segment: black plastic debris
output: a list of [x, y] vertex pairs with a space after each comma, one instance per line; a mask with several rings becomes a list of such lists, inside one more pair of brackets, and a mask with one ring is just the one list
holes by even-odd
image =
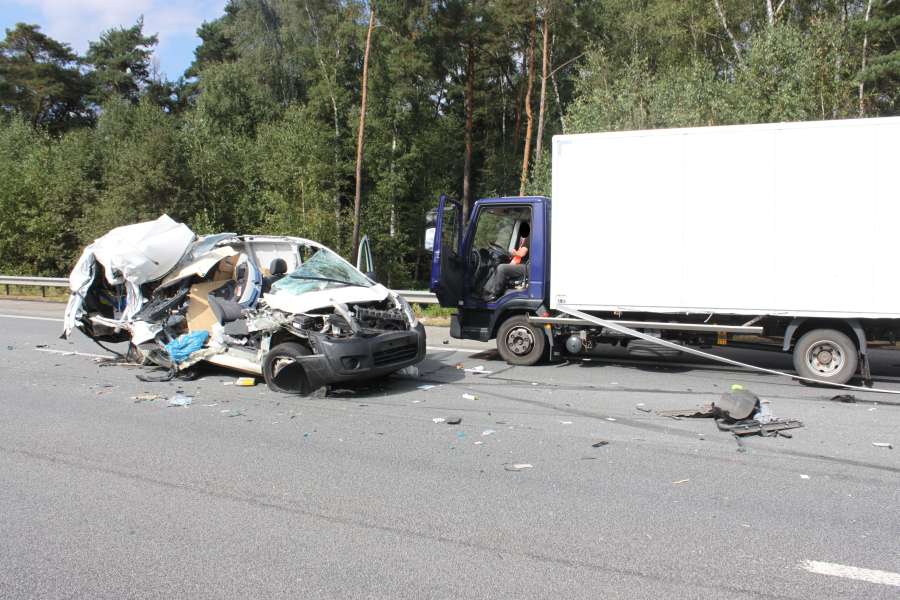
[[857, 401], [856, 397], [851, 394], [839, 394], [841, 395], [836, 395], [831, 398], [832, 401], [840, 402], [845, 403], [856, 403]]
[[462, 420], [461, 417], [447, 417], [445, 420], [446, 424], [451, 425], [455, 425], [460, 424]]
[[592, 444], [593, 449], [594, 448], [599, 448], [605, 446], [609, 444], [609, 441], [605, 440], [601, 440]]
[[[790, 438], [792, 435], [781, 433], [785, 430], [803, 427], [803, 423], [799, 420], [774, 417], [769, 408], [769, 403], [761, 399], [755, 394], [739, 385], [734, 385], [730, 390], [723, 393], [718, 401], [698, 408], [681, 410], [656, 411], [658, 415], [676, 418], [715, 418], [718, 429], [732, 433], [735, 437], [751, 435], [759, 435], [765, 437], [773, 437], [780, 436]], [[743, 446], [739, 443], [739, 451], [744, 452]]]

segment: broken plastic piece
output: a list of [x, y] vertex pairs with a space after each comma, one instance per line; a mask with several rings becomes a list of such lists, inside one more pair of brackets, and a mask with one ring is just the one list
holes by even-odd
[[446, 417], [445, 422], [449, 425], [453, 425], [460, 424], [462, 419], [460, 418], [462, 417]]
[[445, 422], [446, 419], [441, 417], [436, 417], [431, 420], [435, 423], [441, 423]]
[[256, 379], [252, 377], [240, 377], [235, 380], [234, 385], [237, 386], [247, 387], [251, 387], [256, 385]]
[[174, 395], [169, 398], [169, 406], [188, 406], [192, 404], [192, 396], [187, 395], [180, 391], [177, 391]]
[[462, 398], [468, 400], [478, 400], [477, 396], [472, 394], [464, 393], [463, 395], [462, 393]]
[[533, 468], [533, 465], [525, 463], [518, 463], [514, 464], [505, 466], [505, 470], [510, 471], [520, 471]]
[[487, 429], [483, 431], [481, 435], [484, 436], [488, 436], [493, 434], [497, 432], [496, 431], [492, 429]]
[[609, 441], [605, 440], [601, 440], [592, 444], [592, 447], [597, 448], [599, 448], [605, 446], [609, 444]]
[[880, 447], [884, 448], [893, 449], [893, 445], [891, 443], [885, 442], [873, 442], [872, 445], [876, 447]]

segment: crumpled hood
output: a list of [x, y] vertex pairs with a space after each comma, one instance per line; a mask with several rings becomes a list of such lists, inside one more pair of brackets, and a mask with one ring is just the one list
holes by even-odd
[[370, 287], [348, 286], [331, 288], [323, 290], [306, 292], [298, 295], [285, 293], [266, 293], [262, 299], [270, 308], [292, 314], [308, 312], [326, 307], [330, 307], [337, 303], [345, 304], [367, 302], [377, 302], [385, 300], [390, 294], [389, 290], [380, 283]]

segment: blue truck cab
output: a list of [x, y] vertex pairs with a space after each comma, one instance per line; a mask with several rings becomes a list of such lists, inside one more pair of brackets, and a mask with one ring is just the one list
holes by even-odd
[[[451, 337], [484, 341], [495, 339], [501, 356], [511, 364], [534, 364], [543, 358], [549, 346], [549, 340], [543, 329], [528, 322], [528, 315], [546, 316], [549, 296], [550, 198], [536, 196], [481, 199], [474, 203], [470, 220], [467, 225], [462, 222], [462, 210], [458, 202], [442, 196], [434, 218], [434, 230], [426, 232], [426, 247], [433, 252], [430, 289], [436, 295], [441, 306], [457, 309], [451, 320]], [[520, 267], [501, 267], [513, 263], [519, 254]]]

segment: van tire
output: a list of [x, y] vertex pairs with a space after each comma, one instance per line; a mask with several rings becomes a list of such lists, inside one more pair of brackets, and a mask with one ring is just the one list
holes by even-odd
[[859, 351], [856, 345], [850, 337], [840, 331], [832, 329], [814, 329], [801, 336], [795, 345], [793, 352], [793, 361], [795, 369], [798, 375], [825, 383], [844, 384], [856, 375], [858, 365]]
[[262, 367], [264, 379], [271, 390], [279, 393], [307, 395], [312, 391], [308, 377], [301, 363], [292, 360], [310, 355], [311, 351], [307, 347], [295, 342], [285, 342], [277, 345], [268, 352], [264, 358]]
[[539, 363], [544, 357], [547, 345], [547, 341], [542, 329], [529, 323], [527, 315], [515, 315], [503, 322], [497, 331], [496, 342], [498, 350], [502, 358], [510, 365], [523, 366], [529, 366]]

